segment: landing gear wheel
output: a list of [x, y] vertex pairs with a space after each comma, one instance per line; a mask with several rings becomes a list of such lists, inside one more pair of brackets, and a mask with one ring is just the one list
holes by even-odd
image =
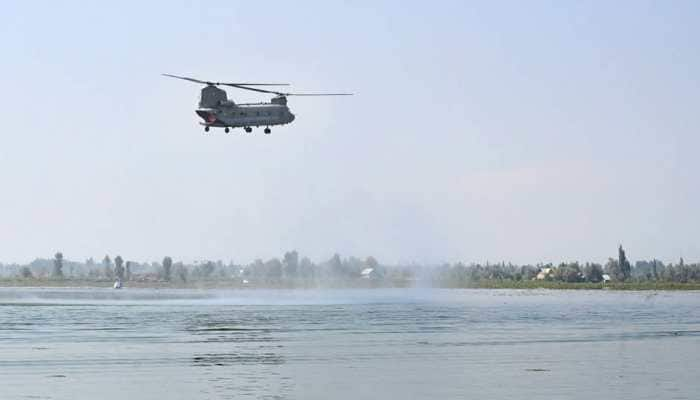
[[245, 127], [245, 131], [246, 133], [250, 133], [252, 132], [252, 128], [248, 127]]
[[229, 133], [230, 131], [230, 130], [227, 126], [225, 129], [225, 133]]
[[264, 133], [266, 134], [270, 134], [271, 132], [270, 128], [268, 127], [269, 128], [265, 128]]
[[205, 132], [209, 132], [210, 128], [211, 127], [207, 126], [204, 128]]

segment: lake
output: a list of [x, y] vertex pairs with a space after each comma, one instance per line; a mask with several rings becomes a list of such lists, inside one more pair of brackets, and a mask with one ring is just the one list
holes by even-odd
[[379, 289], [329, 290], [182, 290], [146, 289], [0, 288], [0, 399], [292, 399], [643, 399], [697, 399], [700, 392], [700, 292], [624, 292], [614, 291]]

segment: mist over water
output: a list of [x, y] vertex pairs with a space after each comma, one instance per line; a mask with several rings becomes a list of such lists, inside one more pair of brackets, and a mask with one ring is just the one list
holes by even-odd
[[439, 296], [445, 301], [449, 300], [448, 291], [442, 292], [425, 288], [368, 290], [348, 289], [257, 289], [245, 290], [223, 289], [173, 289], [127, 288], [120, 290], [108, 288], [0, 288], [0, 303], [6, 304], [39, 305], [161, 305], [189, 305], [196, 306], [219, 305], [239, 306], [254, 305], [282, 306], [287, 305], [334, 305], [404, 303], [428, 301]]
[[700, 300], [694, 292], [647, 292], [394, 289], [314, 290], [263, 290], [83, 289], [1, 288], [0, 295], [0, 383], [3, 399], [147, 399], [158, 398], [181, 399], [286, 398], [294, 399], [427, 398], [626, 398], [631, 399], [694, 398], [700, 389], [696, 378], [700, 375]]

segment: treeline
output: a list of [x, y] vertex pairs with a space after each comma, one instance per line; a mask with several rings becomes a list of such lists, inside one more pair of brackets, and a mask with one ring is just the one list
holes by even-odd
[[372, 285], [379, 286], [395, 286], [478, 287], [481, 282], [497, 282], [547, 281], [568, 283], [633, 282], [670, 282], [677, 283], [700, 282], [700, 264], [688, 264], [681, 258], [678, 263], [665, 264], [658, 260], [638, 261], [632, 266], [621, 245], [616, 258], [611, 258], [604, 264], [594, 263], [564, 262], [559, 264], [515, 265], [510, 263], [482, 264], [469, 264], [459, 263], [436, 266], [406, 265], [382, 265], [373, 257], [360, 258], [352, 257], [344, 258], [337, 254], [325, 261], [316, 263], [294, 251], [287, 252], [280, 258], [273, 258], [266, 261], [259, 259], [247, 264], [225, 263], [221, 261], [208, 261], [189, 263], [174, 260], [168, 256], [157, 262], [144, 263], [126, 260], [119, 254], [112, 259], [108, 254], [98, 263], [92, 257], [82, 262], [68, 261], [60, 251], [51, 258], [37, 259], [26, 265], [11, 264], [5, 265], [0, 264], [0, 277], [5, 279], [36, 280], [57, 280], [112, 281], [118, 279], [124, 282], [160, 282], [166, 284], [190, 284], [200, 282], [214, 282], [226, 285], [247, 285], [259, 287], [300, 287]]
[[272, 287], [279, 286], [296, 287], [329, 285], [334, 286], [349, 286], [368, 283], [395, 286], [405, 286], [414, 274], [406, 268], [395, 266], [383, 266], [372, 256], [361, 259], [354, 257], [344, 258], [336, 254], [328, 260], [320, 263], [313, 262], [307, 257], [300, 257], [297, 251], [288, 251], [280, 258], [273, 258], [266, 261], [259, 259], [247, 264], [225, 263], [220, 260], [189, 263], [174, 260], [167, 255], [161, 262], [143, 263], [125, 260], [119, 254], [112, 259], [108, 254], [98, 263], [92, 257], [83, 262], [67, 261], [59, 251], [53, 258], [37, 259], [26, 265], [0, 265], [0, 277], [29, 280], [64, 280], [113, 281], [118, 279], [124, 282], [159, 282], [179, 284], [202, 282], [217, 282], [244, 285]]
[[604, 265], [597, 263], [562, 262], [556, 265], [551, 263], [519, 266], [508, 263], [492, 264], [473, 264], [467, 265], [460, 263], [449, 265], [444, 265], [438, 268], [433, 275], [433, 280], [436, 286], [447, 287], [473, 287], [477, 283], [483, 281], [521, 281], [538, 280], [571, 283], [600, 283], [606, 280], [613, 282], [668, 282], [679, 283], [700, 282], [700, 264], [686, 264], [682, 257], [677, 264], [665, 264], [659, 260], [637, 261], [633, 266], [629, 261], [622, 246], [619, 246], [617, 258], [609, 258]]

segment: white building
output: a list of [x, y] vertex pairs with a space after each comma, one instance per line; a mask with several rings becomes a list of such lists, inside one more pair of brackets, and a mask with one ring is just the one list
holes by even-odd
[[553, 274], [554, 270], [553, 268], [542, 268], [538, 273], [536, 277], [537, 280], [544, 280], [548, 278], [549, 276]]
[[378, 273], [376, 272], [374, 268], [366, 268], [361, 271], [361, 277], [365, 279], [375, 279], [379, 277]]

